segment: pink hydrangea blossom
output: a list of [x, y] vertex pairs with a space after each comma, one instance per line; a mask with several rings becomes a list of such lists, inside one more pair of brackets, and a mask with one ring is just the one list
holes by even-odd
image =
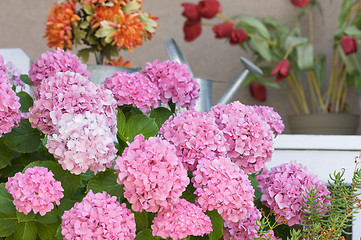
[[84, 173], [89, 169], [96, 174], [99, 171], [105, 171], [106, 169], [111, 167], [116, 157], [117, 150], [114, 144], [114, 136], [110, 131], [106, 123], [106, 117], [103, 115], [85, 112], [84, 115], [80, 114], [73, 116], [68, 113], [63, 114], [56, 126], [55, 133], [49, 136], [46, 145], [47, 149], [58, 159], [64, 170], [69, 170], [71, 173], [76, 174]]
[[284, 131], [285, 126], [284, 125], [280, 115], [277, 112], [276, 113], [272, 107], [264, 106], [253, 106], [255, 110], [261, 117], [261, 118], [267, 122], [274, 134], [276, 136]]
[[303, 195], [308, 188], [314, 187], [319, 191], [317, 195], [322, 202], [329, 203], [324, 196], [329, 196], [329, 192], [323, 182], [317, 179], [317, 177], [308, 169], [302, 165], [293, 161], [274, 167], [262, 174], [258, 177], [259, 185], [258, 187], [262, 192], [261, 202], [275, 212], [277, 221], [286, 223], [290, 226], [301, 223], [302, 219], [301, 205], [303, 201]]
[[200, 206], [203, 211], [212, 210], [216, 209], [226, 222], [238, 222], [247, 218], [254, 206], [253, 200], [254, 196], [254, 190], [248, 178], [248, 176], [227, 157], [221, 157], [213, 160], [203, 159], [199, 161], [197, 168], [193, 173], [192, 183], [196, 189], [195, 194], [197, 195], [196, 204]]
[[196, 101], [199, 97], [199, 85], [195, 79], [191, 77], [191, 75], [185, 64], [182, 65], [176, 62], [172, 62], [168, 60], [163, 62], [159, 62], [159, 60], [156, 60], [152, 63], [146, 63], [146, 66], [142, 73], [144, 75], [157, 85], [160, 91], [160, 99], [163, 103], [167, 103], [171, 101], [179, 106], [183, 108], [194, 108]]
[[17, 172], [14, 176], [9, 178], [7, 183], [5, 185], [9, 192], [14, 198], [13, 202], [16, 208], [19, 212], [23, 212], [26, 216], [32, 209], [35, 214], [39, 212], [41, 216], [43, 216], [54, 208], [54, 202], [58, 205], [60, 204], [60, 200], [63, 196], [63, 189], [60, 181], [56, 181], [53, 176], [53, 173], [46, 168], [42, 167], [35, 166], [35, 167], [26, 169], [24, 173]]
[[226, 141], [221, 130], [220, 131], [215, 123], [214, 118], [205, 113], [192, 110], [188, 110], [178, 114], [174, 117], [169, 118], [162, 126], [159, 132], [163, 137], [163, 138], [172, 143], [176, 146], [177, 154], [182, 160], [189, 170], [194, 170], [199, 159], [206, 158], [212, 159], [226, 155]]
[[126, 208], [126, 203], [120, 204], [117, 200], [115, 196], [111, 196], [105, 192], [94, 194], [91, 189], [86, 196], [79, 202], [75, 203], [73, 207], [69, 210], [64, 212], [62, 217], [61, 232], [64, 237], [64, 240], [83, 239], [94, 239], [117, 240], [132, 240], [135, 238], [136, 228], [135, 218], [131, 210]]
[[263, 120], [256, 112], [253, 107], [244, 105], [237, 101], [225, 105], [221, 104], [212, 107], [209, 114], [215, 118], [215, 121], [218, 126], [223, 132], [228, 144], [228, 155], [236, 165], [243, 169], [247, 174], [260, 172], [266, 162], [270, 161], [274, 149], [273, 146], [273, 133], [266, 121]]
[[212, 226], [210, 218], [202, 212], [201, 208], [197, 207], [196, 205], [189, 202], [184, 199], [180, 199], [179, 203], [171, 206], [170, 207], [159, 212], [153, 220], [153, 224], [151, 227], [153, 231], [153, 236], [159, 236], [165, 239], [169, 237], [175, 240], [184, 238], [190, 235], [197, 236], [202, 236], [205, 234], [209, 234], [212, 230]]
[[245, 219], [238, 222], [230, 222], [228, 221], [224, 223], [224, 239], [227, 240], [251, 240], [259, 237], [259, 234], [257, 230], [259, 228], [257, 224], [262, 215], [260, 211], [254, 206], [250, 214]]
[[33, 105], [29, 110], [30, 114], [29, 119], [32, 127], [40, 129], [44, 134], [50, 134], [54, 132], [54, 127], [64, 113], [81, 114], [87, 111], [93, 113], [105, 115], [107, 120], [107, 125], [115, 135], [117, 130], [116, 125], [116, 102], [110, 90], [104, 88], [90, 81], [86, 78], [77, 73], [69, 72], [59, 72], [45, 80], [37, 89], [38, 94], [38, 98], [36, 98]]
[[67, 52], [59, 48], [57, 48], [42, 54], [40, 58], [35, 61], [31, 66], [29, 73], [30, 83], [34, 86], [40, 86], [41, 82], [50, 77], [54, 75], [58, 72], [64, 72], [69, 71], [73, 72], [78, 73], [83, 76], [89, 78], [91, 74], [87, 70], [86, 64], [81, 63], [80, 59], [75, 55], [70, 52]]
[[158, 105], [159, 95], [159, 91], [156, 84], [152, 82], [147, 78], [137, 72], [133, 73], [117, 72], [111, 77], [106, 79], [104, 83], [105, 88], [111, 90], [115, 97], [117, 101], [119, 106], [125, 105], [129, 105], [133, 104], [144, 112], [148, 111], [151, 107], [156, 108]]
[[117, 182], [124, 185], [124, 196], [132, 205], [133, 211], [145, 210], [149, 212], [156, 212], [161, 208], [167, 208], [172, 204], [178, 203], [181, 195], [190, 181], [186, 170], [177, 156], [175, 147], [170, 143], [157, 137], [152, 137], [147, 140], [145, 140], [143, 135], [137, 135], [134, 139], [124, 151], [123, 154], [116, 159], [115, 169], [119, 169]]
[[15, 127], [17, 127], [20, 121], [21, 117], [19, 97], [16, 94], [12, 89], [12, 86], [8, 78], [7, 73], [0, 69], [0, 138], [4, 134], [10, 132]]

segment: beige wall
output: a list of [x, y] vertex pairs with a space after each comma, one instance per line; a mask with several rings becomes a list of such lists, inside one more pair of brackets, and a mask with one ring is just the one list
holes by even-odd
[[[223, 83], [217, 82], [213, 84], [213, 103], [218, 100], [242, 70], [242, 66], [239, 60], [240, 55], [253, 59], [238, 47], [229, 45], [224, 41], [215, 39], [210, 28], [205, 27], [200, 38], [190, 43], [184, 42], [182, 28], [185, 19], [180, 15], [183, 10], [180, 4], [184, 1], [176, 0], [144, 0], [144, 10], [153, 14], [159, 18], [159, 28], [151, 41], [145, 42], [143, 47], [137, 49], [132, 53], [125, 53], [125, 59], [133, 61], [133, 66], [139, 66], [144, 67], [145, 63], [158, 59], [162, 62], [168, 58], [163, 41], [174, 38], [188, 61], [196, 77], [202, 77], [225, 82]], [[21, 48], [29, 55], [32, 60], [36, 60], [44, 52], [48, 50], [45, 39], [42, 38], [45, 27], [44, 25], [49, 9], [56, 0], [14, 0], [8, 1], [0, 0], [0, 27], [1, 31], [0, 48], [11, 48], [16, 47]], [[293, 8], [288, 0], [255, 0], [251, 1], [241, 0], [220, 0], [224, 14], [233, 15], [240, 13], [256, 16], [271, 16], [285, 20], [290, 19], [293, 13]], [[315, 13], [316, 23], [315, 30], [316, 48], [318, 52], [326, 52], [331, 49], [331, 37], [336, 25], [340, 1], [334, 1], [331, 7], [328, 0], [319, 1], [323, 5], [324, 13], [324, 22], [318, 13]], [[287, 126], [286, 116], [293, 111], [286, 95], [283, 91], [268, 88], [268, 98], [265, 104], [274, 107], [282, 116]], [[247, 89], [241, 89], [235, 99], [247, 104], [263, 104], [252, 99]], [[349, 99], [353, 113], [359, 113], [357, 98], [351, 93]], [[188, 2], [198, 3], [198, 0], [188, 0]]]

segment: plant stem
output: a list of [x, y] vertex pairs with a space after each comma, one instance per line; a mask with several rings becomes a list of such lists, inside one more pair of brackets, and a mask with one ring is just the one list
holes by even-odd
[[345, 83], [347, 72], [344, 68], [343, 73], [339, 86], [338, 85], [338, 89], [336, 99], [335, 105], [336, 104], [335, 108], [335, 112], [338, 112], [339, 111], [341, 94], [343, 89], [345, 88]]
[[100, 51], [98, 51], [94, 53], [96, 61], [96, 64], [99, 65], [103, 65], [104, 56], [102, 52]]
[[316, 77], [314, 72], [311, 72], [310, 74], [312, 83], [313, 83], [314, 90], [315, 90], [319, 105], [320, 106], [323, 113], [327, 113], [327, 109], [323, 101], [320, 88], [318, 84], [317, 83]]
[[297, 87], [296, 88], [298, 91], [300, 98], [300, 105], [303, 110], [305, 114], [309, 114], [309, 111], [306, 100], [303, 87], [301, 82], [299, 81], [297, 81], [297, 79], [295, 75], [291, 69], [290, 71], [290, 75]]
[[288, 89], [286, 89], [286, 91], [293, 107], [296, 113], [296, 114], [300, 114], [300, 112], [295, 101], [292, 96], [292, 95]]

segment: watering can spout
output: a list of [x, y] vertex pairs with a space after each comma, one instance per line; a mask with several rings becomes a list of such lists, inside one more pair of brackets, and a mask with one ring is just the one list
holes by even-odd
[[253, 73], [255, 74], [262, 75], [263, 73], [261, 69], [259, 68], [254, 64], [242, 56], [240, 59], [245, 68], [240, 75], [239, 75], [231, 86], [224, 94], [220, 99], [217, 104], [226, 104], [230, 102], [234, 97], [242, 85], [244, 81], [247, 77], [249, 73]]
[[[262, 74], [261, 69], [251, 62], [245, 58], [241, 57], [240, 59], [245, 68], [241, 74], [239, 75], [231, 86], [224, 94], [220, 99], [217, 104], [226, 104], [230, 102], [234, 97], [238, 91], [244, 81], [250, 72], [256, 74]], [[199, 98], [196, 104], [195, 109], [200, 111], [207, 112], [209, 111], [212, 105], [212, 80], [208, 79], [200, 78], [195, 78], [200, 85], [200, 89]], [[165, 42], [165, 46], [170, 60], [187, 66], [190, 73], [193, 78], [193, 74], [189, 65], [173, 38], [169, 40]]]

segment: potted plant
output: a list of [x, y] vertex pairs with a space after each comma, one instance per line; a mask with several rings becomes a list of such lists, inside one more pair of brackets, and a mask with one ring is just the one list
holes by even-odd
[[[194, 41], [201, 33], [202, 24], [208, 25], [207, 19], [217, 19], [210, 23], [217, 39], [225, 39], [231, 44], [253, 53], [255, 58], [254, 62], [260, 66], [264, 73], [264, 77], [254, 76], [249, 77], [245, 85], [249, 85], [251, 94], [259, 100], [264, 102], [266, 92], [265, 85], [281, 88], [286, 91], [296, 115], [289, 118], [291, 130], [295, 133], [312, 133], [331, 134], [354, 134], [358, 126], [358, 116], [347, 113], [346, 97], [351, 87], [360, 90], [360, 70], [358, 62], [360, 57], [357, 51], [360, 33], [359, 27], [360, 1], [352, 1], [346, 0], [342, 2], [338, 22], [338, 27], [333, 37], [332, 59], [327, 61], [325, 55], [316, 53], [313, 44], [314, 40], [313, 27], [313, 12], [316, 8], [322, 15], [322, 9], [316, 0], [293, 0], [289, 2], [295, 6], [295, 17], [285, 24], [271, 17], [258, 18], [242, 14], [232, 17], [226, 16], [222, 10], [219, 2], [215, 0], [199, 1], [199, 4], [184, 3], [183, 15], [187, 19], [184, 25], [185, 41]], [[312, 130], [301, 129], [294, 130], [293, 119], [303, 117], [300, 123], [305, 123], [307, 128], [311, 123], [304, 121], [310, 117], [322, 118], [321, 123]], [[307, 17], [309, 22], [308, 36], [302, 33], [300, 21]], [[326, 121], [346, 127], [345, 132], [334, 127], [325, 127]], [[351, 123], [341, 121], [342, 117], [349, 118]], [[326, 72], [327, 66], [329, 66], [331, 73]], [[324, 120], [323, 117], [330, 117], [330, 120]], [[269, 78], [274, 75], [276, 76], [275, 80]]]
[[[118, 56], [120, 51], [133, 51], [134, 48], [141, 47], [143, 42], [151, 38], [158, 26], [156, 22], [157, 18], [151, 14], [149, 14], [142, 9], [141, 1], [134, 0], [130, 1], [96, 0], [66, 0], [59, 3], [54, 3], [54, 7], [49, 9], [49, 15], [46, 24], [46, 28], [44, 37], [48, 42], [48, 46], [52, 48], [60, 48], [64, 50], [72, 50], [74, 46], [81, 45], [85, 45], [86, 47], [78, 51], [78, 55], [84, 63], [88, 62], [90, 54], [94, 54], [97, 66], [92, 65], [88, 69], [92, 74], [92, 80], [105, 79], [104, 76], [109, 77], [115, 72], [120, 70], [131, 72], [138, 71], [138, 68], [131, 68], [131, 62], [124, 60], [122, 56]], [[119, 67], [107, 67], [98, 65], [106, 65], [121, 66]]]

